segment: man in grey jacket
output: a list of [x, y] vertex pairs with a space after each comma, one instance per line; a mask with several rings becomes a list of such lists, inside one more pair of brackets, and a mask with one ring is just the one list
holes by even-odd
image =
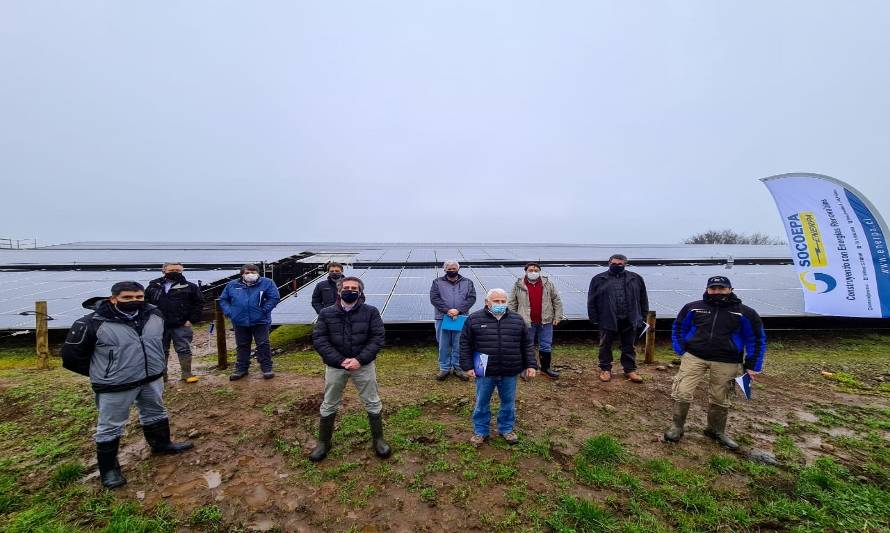
[[443, 321], [447, 315], [452, 321], [462, 315], [466, 317], [476, 300], [475, 286], [471, 280], [460, 275], [460, 266], [458, 262], [453, 260], [446, 260], [444, 264], [445, 275], [434, 280], [430, 290], [430, 300], [435, 310], [435, 317], [436, 337], [439, 348], [439, 372], [435, 378], [442, 382], [452, 373], [460, 379], [466, 381], [470, 378], [460, 369], [460, 340], [461, 330], [443, 329]]
[[126, 281], [113, 284], [110, 298], [94, 298], [84, 302], [84, 307], [96, 310], [76, 321], [70, 329], [61, 353], [64, 368], [89, 377], [96, 398], [98, 420], [95, 437], [97, 452], [97, 461], [102, 483], [107, 488], [118, 488], [126, 483], [117, 459], [120, 440], [128, 418], [131, 405], [136, 404], [145, 438], [154, 453], [177, 453], [193, 448], [192, 442], [175, 443], [171, 442], [168, 414], [161, 399], [164, 388], [163, 379], [166, 363], [164, 348], [164, 319], [157, 307], [144, 303], [144, 286], [134, 281]]

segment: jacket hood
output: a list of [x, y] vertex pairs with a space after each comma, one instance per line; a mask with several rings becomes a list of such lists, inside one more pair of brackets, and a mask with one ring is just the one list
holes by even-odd
[[[116, 309], [107, 297], [105, 297], [94, 306], [95, 314], [105, 319], [112, 320], [124, 320], [124, 318]], [[144, 315], [158, 308], [157, 307], [146, 302], [141, 312], [142, 315]], [[90, 300], [96, 300], [94, 298]]]
[[108, 296], [98, 296], [96, 297], [92, 297], [86, 300], [82, 303], [82, 307], [93, 311], [97, 310], [102, 301], [108, 301]]

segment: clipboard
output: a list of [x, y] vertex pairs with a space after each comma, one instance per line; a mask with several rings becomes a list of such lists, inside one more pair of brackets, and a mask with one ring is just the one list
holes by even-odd
[[444, 330], [457, 331], [461, 331], [467, 318], [467, 315], [459, 315], [455, 318], [445, 315], [443, 318], [441, 329]]

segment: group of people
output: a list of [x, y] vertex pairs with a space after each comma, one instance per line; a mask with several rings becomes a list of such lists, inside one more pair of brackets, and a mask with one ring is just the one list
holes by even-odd
[[[162, 397], [170, 343], [178, 354], [184, 382], [193, 383], [198, 379], [191, 373], [191, 327], [201, 319], [201, 289], [185, 279], [181, 263], [164, 263], [163, 277], [152, 281], [146, 290], [137, 282], [116, 282], [109, 297], [89, 299], [84, 305], [94, 311], [74, 323], [62, 351], [64, 367], [90, 377], [100, 415], [95, 438], [102, 484], [112, 488], [126, 483], [117, 460], [118, 445], [132, 404], [136, 403], [146, 439], [154, 453], [178, 453], [192, 448], [191, 442], [173, 443]], [[491, 400], [496, 390], [500, 401], [496, 424], [498, 433], [508, 444], [517, 444], [515, 403], [518, 379], [533, 379], [539, 371], [550, 380], [560, 378], [553, 364], [553, 330], [565, 316], [557, 287], [534, 261], [528, 264], [509, 292], [498, 287], [487, 291], [483, 308], [471, 313], [477, 297], [473, 281], [462, 275], [457, 261], [445, 261], [443, 275], [432, 282], [429, 299], [435, 311], [439, 371], [434, 378], [442, 381], [453, 375], [462, 381], [474, 380], [476, 391], [470, 442], [479, 447], [491, 437]], [[753, 377], [762, 370], [767, 342], [759, 314], [741, 303], [727, 276], [709, 277], [702, 299], [685, 305], [671, 328], [673, 348], [682, 358], [671, 392], [674, 403], [671, 427], [664, 434], [665, 441], [677, 442], [683, 437], [686, 418], [696, 387], [707, 378], [709, 399], [706, 435], [733, 451], [739, 445], [724, 433], [736, 376], [746, 373]], [[347, 383], [352, 380], [367, 413], [374, 452], [383, 459], [392, 453], [383, 433], [382, 403], [377, 386], [376, 358], [385, 341], [385, 329], [379, 310], [365, 301], [363, 280], [345, 275], [342, 264], [328, 263], [327, 276], [314, 287], [311, 304], [318, 314], [311, 341], [326, 367], [317, 442], [308, 459], [321, 462], [331, 450], [335, 421]], [[599, 381], [612, 380], [613, 344], [618, 341], [624, 377], [633, 384], [644, 381], [637, 371], [634, 344], [643, 327], [649, 306], [643, 277], [627, 269], [628, 258], [618, 253], [610, 258], [607, 270], [591, 278], [587, 299], [588, 319], [599, 329]], [[271, 313], [281, 298], [273, 281], [260, 275], [256, 265], [243, 265], [239, 278], [228, 282], [219, 298], [223, 310], [234, 326], [238, 360], [229, 380], [239, 380], [249, 373], [252, 340], [264, 380], [274, 378], [269, 340]]]

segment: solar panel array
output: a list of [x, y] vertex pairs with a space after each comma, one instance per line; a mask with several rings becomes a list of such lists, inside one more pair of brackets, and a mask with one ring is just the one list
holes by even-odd
[[[35, 301], [42, 300], [47, 301], [48, 313], [52, 318], [48, 323], [49, 329], [67, 329], [74, 321], [88, 312], [81, 305], [83, 301], [95, 296], [107, 296], [110, 292], [110, 288], [116, 281], [135, 280], [145, 285], [151, 280], [160, 276], [158, 270], [142, 271], [52, 271], [0, 272], [0, 329], [34, 329], [35, 316], [26, 316], [19, 313], [35, 310]], [[195, 283], [201, 282], [207, 284], [237, 274], [238, 270], [215, 270], [211, 271], [186, 271], [187, 279]]]
[[[683, 305], [702, 296], [706, 279], [714, 275], [725, 275], [730, 277], [740, 298], [763, 316], [805, 316], [803, 297], [794, 267], [790, 265], [737, 265], [730, 269], [719, 266], [641, 266], [631, 269], [643, 276], [647, 285], [650, 307], [661, 317], [675, 316]], [[366, 302], [381, 310], [384, 321], [390, 323], [430, 322], [434, 320], [434, 310], [429, 301], [429, 289], [434, 278], [442, 274], [439, 268], [370, 268], [346, 269], [346, 274], [360, 277], [365, 284]], [[562, 266], [543, 268], [557, 288], [564, 304], [564, 313], [568, 319], [587, 320], [587, 292], [590, 280], [596, 274], [603, 271], [603, 267]], [[473, 281], [477, 292], [477, 301], [473, 310], [481, 308], [486, 290], [494, 288], [503, 288], [509, 292], [517, 279], [523, 276], [522, 267], [463, 267], [461, 273]], [[273, 324], [305, 324], [314, 322], [316, 314], [311, 305], [312, 290], [319, 279], [282, 301], [273, 313]]]

